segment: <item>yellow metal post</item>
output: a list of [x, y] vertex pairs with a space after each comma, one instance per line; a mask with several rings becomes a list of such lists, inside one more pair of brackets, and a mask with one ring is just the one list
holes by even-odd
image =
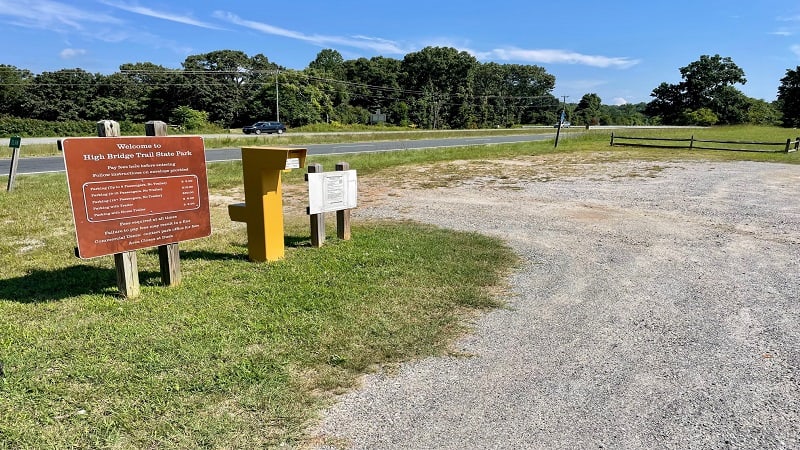
[[249, 258], [254, 261], [275, 261], [284, 258], [284, 225], [282, 201], [282, 184], [281, 175], [283, 171], [304, 167], [307, 150], [295, 148], [261, 147], [242, 147], [243, 178], [246, 203], [232, 204], [228, 207], [231, 220], [247, 223], [248, 248]]

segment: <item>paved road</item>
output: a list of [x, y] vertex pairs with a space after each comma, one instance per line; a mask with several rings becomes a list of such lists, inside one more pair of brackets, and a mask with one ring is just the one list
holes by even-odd
[[[294, 147], [308, 148], [308, 155], [326, 155], [352, 153], [360, 153], [390, 151], [428, 148], [502, 144], [537, 141], [553, 138], [553, 134], [500, 136], [489, 136], [411, 140], [326, 144], [312, 144]], [[43, 157], [20, 158], [18, 174], [64, 172], [64, 162], [61, 156]], [[242, 157], [239, 148], [225, 148], [206, 151], [206, 158], [208, 162], [214, 162], [238, 160]], [[10, 159], [1, 159], [0, 164], [0, 175], [7, 175], [10, 170]], [[41, 144], [48, 140], [55, 142], [58, 138], [40, 138]], [[27, 138], [24, 142], [31, 142]], [[21, 151], [24, 152], [24, 143]]]

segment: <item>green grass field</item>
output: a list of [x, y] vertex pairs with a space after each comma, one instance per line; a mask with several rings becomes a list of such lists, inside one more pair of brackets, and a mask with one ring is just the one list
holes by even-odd
[[[64, 175], [18, 175], [16, 190], [0, 194], [0, 333], [0, 448], [259, 448], [303, 443], [304, 432], [335, 393], [351, 388], [360, 374], [421, 356], [447, 353], [450, 341], [467, 331], [465, 318], [502, 304], [502, 287], [517, 258], [501, 241], [476, 234], [455, 232], [407, 222], [354, 222], [351, 242], [331, 238], [322, 249], [310, 248], [307, 216], [287, 213], [287, 259], [262, 265], [248, 262], [244, 227], [230, 221], [224, 204], [212, 206], [212, 237], [181, 243], [183, 284], [169, 288], [161, 286], [156, 252], [139, 251], [141, 297], [128, 301], [117, 296], [113, 261], [108, 257], [82, 261], [72, 256], [75, 239]], [[571, 134], [554, 150], [552, 142], [379, 153], [346, 157], [360, 177], [393, 177], [392, 168], [462, 159], [485, 160], [558, 154], [573, 155], [585, 162], [631, 159], [668, 160], [750, 160], [800, 164], [800, 153], [749, 153], [623, 148], [609, 147], [608, 131]], [[241, 162], [209, 165], [210, 193], [227, 196], [241, 188]], [[787, 139], [793, 130], [746, 128], [712, 129], [725, 139]], [[302, 171], [294, 170], [284, 178], [288, 187], [302, 185]], [[309, 158], [330, 168], [342, 156]], [[665, 135], [684, 136], [686, 130], [658, 130]]]

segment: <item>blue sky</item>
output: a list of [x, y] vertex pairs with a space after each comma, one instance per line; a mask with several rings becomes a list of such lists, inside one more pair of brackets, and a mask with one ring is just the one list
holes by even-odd
[[773, 101], [785, 70], [800, 67], [800, 3], [796, 0], [709, 0], [649, 2], [638, 1], [558, 1], [512, 0], [493, 2], [390, 0], [291, 1], [121, 0], [0, 0], [0, 62], [37, 73], [74, 68], [106, 74], [116, 72], [122, 63], [149, 62], [177, 69], [187, 56], [225, 49], [240, 50], [251, 56], [262, 52], [272, 62], [291, 69], [304, 69], [323, 48], [337, 49], [345, 59], [379, 56], [402, 59], [405, 54], [430, 46], [446, 46], [469, 52], [482, 62], [540, 65], [557, 78], [554, 95], [575, 103], [586, 93], [597, 93], [605, 104], [649, 102], [651, 91], [662, 82], [679, 83], [679, 69], [707, 54], [729, 57], [746, 72], [747, 84], [736, 86], [748, 96]]

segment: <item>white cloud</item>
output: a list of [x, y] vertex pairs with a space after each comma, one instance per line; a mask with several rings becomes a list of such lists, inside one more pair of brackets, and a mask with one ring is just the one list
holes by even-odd
[[83, 49], [66, 48], [61, 51], [59, 55], [62, 59], [70, 59], [87, 54], [87, 50]]
[[800, 15], [793, 15], [795, 16], [778, 17], [777, 19], [778, 21], [789, 22], [800, 22]]
[[8, 17], [16, 25], [28, 28], [43, 29], [54, 31], [67, 31], [64, 29], [84, 30], [88, 24], [120, 24], [119, 20], [111, 16], [100, 14], [95, 11], [85, 11], [63, 3], [47, 0], [26, 0], [21, 2], [13, 0], [0, 0], [0, 17]]
[[531, 63], [564, 64], [573, 64], [604, 68], [610, 67], [623, 69], [631, 67], [640, 63], [640, 60], [633, 59], [626, 57], [611, 57], [596, 55], [587, 55], [571, 51], [554, 49], [531, 49], [508, 48], [504, 49], [496, 49], [484, 55], [502, 60], [524, 61]]
[[617, 97], [612, 99], [611, 104], [618, 106], [624, 105], [629, 103], [627, 100], [621, 97]]
[[159, 19], [210, 29], [220, 29], [220, 28], [211, 24], [200, 21], [186, 15], [178, 15], [160, 11], [145, 7], [128, 5], [121, 3], [104, 0], [100, 0], [100, 3], [129, 12]]
[[285, 29], [260, 22], [250, 21], [228, 12], [220, 11], [215, 11], [213, 15], [219, 19], [266, 34], [274, 35], [307, 42], [321, 46], [341, 45], [342, 46], [374, 51], [383, 54], [404, 54], [410, 51], [407, 49], [401, 48], [399, 44], [390, 40], [359, 35], [349, 37], [316, 35], [309, 35], [299, 32]]
[[[275, 26], [265, 23], [246, 19], [230, 12], [222, 11], [214, 11], [213, 17], [241, 27], [252, 29], [261, 33], [299, 40], [324, 47], [328, 46], [333, 47], [339, 46], [371, 51], [379, 54], [392, 55], [402, 55], [419, 50], [410, 46], [404, 46], [395, 41], [387, 39], [360, 35], [346, 36], [335, 36], [315, 34], [308, 34]], [[588, 55], [564, 50], [504, 48], [487, 51], [479, 51], [465, 46], [442, 42], [428, 43], [424, 46], [441, 46], [452, 47], [470, 54], [481, 60], [516, 61], [527, 63], [573, 64], [604, 68], [617, 68], [624, 69], [639, 64], [640, 60], [624, 57], [611, 57], [599, 55]]]
[[790, 50], [798, 57], [800, 57], [800, 45], [794, 45], [790, 47]]

